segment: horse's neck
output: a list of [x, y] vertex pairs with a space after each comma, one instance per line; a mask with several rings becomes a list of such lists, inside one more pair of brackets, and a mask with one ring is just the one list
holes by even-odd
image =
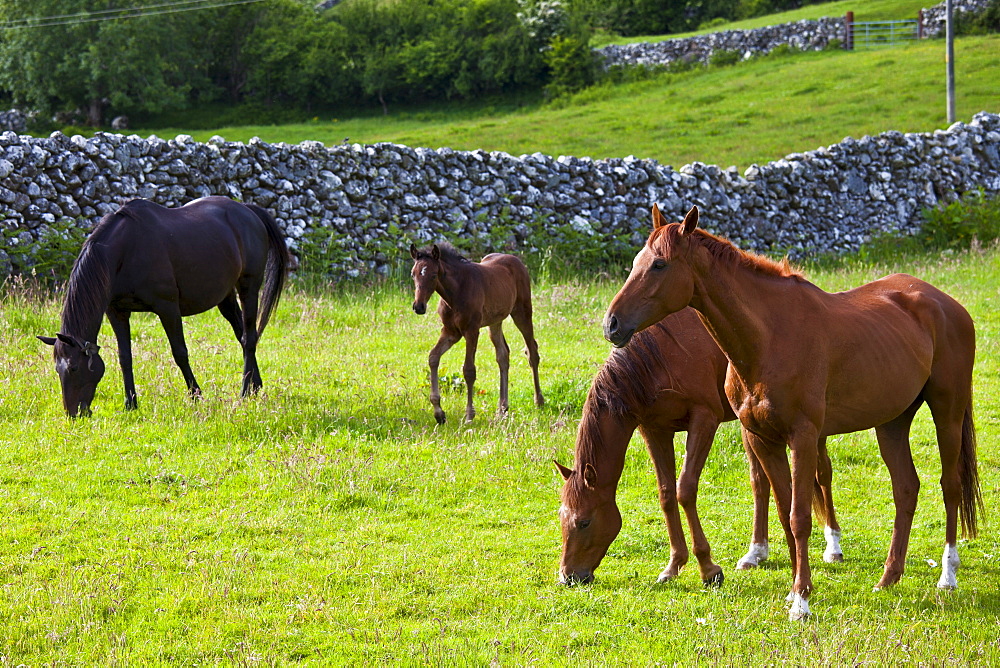
[[94, 245], [88, 247], [78, 260], [74, 268], [68, 285], [62, 313], [61, 333], [78, 337], [86, 341], [96, 341], [104, 314], [110, 302], [112, 277], [110, 273], [111, 263], [104, 248]]
[[576, 443], [575, 460], [577, 468], [588, 462], [597, 470], [599, 488], [610, 487], [613, 491], [617, 487], [624, 468], [626, 451], [634, 429], [625, 424], [607, 408], [600, 406], [589, 395], [583, 411]]
[[795, 279], [772, 276], [743, 266], [720, 267], [713, 262], [696, 269], [695, 294], [691, 304], [701, 315], [704, 324], [738, 371], [747, 370], [758, 362], [761, 357], [768, 354], [763, 344], [770, 339], [770, 334], [779, 313], [787, 307], [787, 282]]
[[467, 279], [469, 274], [476, 270], [477, 264], [464, 262], [455, 261], [443, 263], [444, 275], [438, 279], [437, 292], [443, 300], [453, 307], [455, 307], [456, 298], [460, 290], [462, 285]]

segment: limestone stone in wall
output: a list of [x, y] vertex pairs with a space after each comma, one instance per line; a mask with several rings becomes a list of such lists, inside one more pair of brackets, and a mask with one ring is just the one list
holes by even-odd
[[273, 212], [295, 253], [309, 233], [327, 234], [344, 255], [335, 268], [347, 275], [386, 270], [412, 241], [419, 244], [440, 239], [490, 239], [493, 227], [501, 223], [510, 230], [509, 247], [527, 249], [552, 242], [537, 235], [538, 223], [553, 236], [567, 224], [578, 233], [610, 236], [638, 247], [648, 234], [650, 205], [657, 202], [669, 218], [680, 220], [692, 204], [701, 207], [703, 225], [749, 249], [786, 252], [795, 257], [819, 253], [852, 251], [875, 233], [909, 234], [920, 228], [922, 210], [975, 189], [1000, 192], [1000, 115], [979, 113], [969, 122], [931, 133], [891, 133], [855, 139], [750, 168], [744, 173], [698, 162], [677, 169], [634, 157], [608, 159], [534, 154], [517, 157], [501, 152], [434, 150], [390, 144], [324, 146], [320, 143], [270, 144], [254, 139], [244, 145], [215, 138], [200, 144], [183, 135], [171, 140], [107, 134], [86, 138], [55, 133], [46, 139], [0, 133], [0, 222], [6, 247], [0, 251], [0, 273], [27, 271], [15, 259], [53, 229], [74, 225], [87, 230], [130, 198], [142, 197], [173, 207], [204, 195], [222, 195], [264, 206]]

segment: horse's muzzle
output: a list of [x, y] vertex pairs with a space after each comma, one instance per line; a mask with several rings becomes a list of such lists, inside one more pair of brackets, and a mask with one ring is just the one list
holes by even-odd
[[592, 583], [595, 579], [592, 571], [588, 570], [581, 570], [568, 573], [561, 571], [559, 579], [560, 584], [568, 586], [583, 585]]
[[615, 314], [609, 314], [604, 318], [603, 329], [605, 338], [614, 345], [619, 348], [623, 347], [628, 344], [635, 331], [634, 327], [628, 328], [624, 327]]
[[426, 303], [414, 302], [412, 308], [415, 313], [419, 315], [424, 315], [426, 312]]

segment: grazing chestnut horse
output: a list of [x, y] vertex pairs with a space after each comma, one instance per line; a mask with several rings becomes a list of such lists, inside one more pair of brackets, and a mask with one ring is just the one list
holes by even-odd
[[[902, 575], [919, 485], [909, 442], [910, 423], [921, 404], [927, 403], [936, 426], [946, 521], [940, 588], [954, 589], [959, 561], [956, 544], [959, 519], [965, 535], [975, 536], [981, 500], [972, 409], [972, 378], [976, 334], [971, 317], [957, 301], [934, 287], [909, 275], [895, 274], [842, 293], [825, 293], [784, 264], [742, 251], [729, 242], [698, 229], [698, 209], [692, 208], [681, 224], [668, 224], [654, 205], [652, 234], [633, 262], [631, 274], [610, 305], [604, 321], [604, 335], [617, 346], [625, 345], [635, 332], [688, 305], [694, 306], [730, 361], [726, 389], [750, 447], [761, 462], [775, 492], [776, 505], [787, 539], [795, 578], [790, 595], [792, 620], [806, 618], [812, 585], [807, 551], [811, 522], [810, 511], [820, 438], [874, 427], [882, 456], [890, 472], [896, 514], [891, 543], [878, 589], [895, 584]], [[792, 453], [790, 471], [785, 447]]]
[[479, 264], [462, 257], [450, 244], [440, 243], [419, 251], [412, 243], [409, 251], [414, 261], [411, 273], [415, 284], [414, 312], [423, 316], [429, 297], [436, 292], [440, 297], [438, 311], [442, 324], [441, 335], [429, 355], [430, 379], [430, 397], [437, 423], [443, 424], [447, 418], [440, 405], [438, 370], [440, 357], [462, 337], [466, 339], [466, 353], [463, 371], [467, 391], [466, 422], [472, 421], [475, 414], [473, 399], [476, 376], [475, 359], [480, 328], [489, 327], [500, 373], [498, 414], [505, 414], [508, 410], [508, 388], [509, 348], [502, 331], [502, 322], [509, 314], [524, 338], [534, 382], [534, 398], [536, 406], [544, 405], [538, 375], [539, 356], [533, 330], [530, 281], [527, 269], [519, 258], [505, 254], [488, 254]]
[[263, 386], [255, 355], [257, 343], [280, 296], [287, 273], [288, 253], [282, 234], [271, 215], [260, 207], [239, 203], [224, 197], [206, 197], [172, 210], [146, 200], [135, 199], [103, 218], [84, 244], [67, 285], [60, 332], [56, 337], [37, 337], [54, 348], [54, 360], [61, 383], [64, 408], [70, 416], [90, 415], [90, 406], [105, 369], [96, 340], [105, 313], [116, 335], [124, 382], [126, 410], [138, 407], [132, 367], [130, 316], [132, 312], [153, 312], [158, 316], [166, 332], [175, 362], [179, 365], [190, 393], [195, 396], [201, 392], [190, 367], [182, 327], [182, 317], [200, 313], [217, 306], [231, 326], [244, 352], [243, 397]]
[[[683, 507], [692, 536], [692, 546], [705, 585], [720, 584], [724, 578], [722, 568], [715, 564], [696, 509], [698, 482], [720, 422], [736, 419], [724, 391], [727, 360], [693, 309], [682, 309], [634, 336], [628, 346], [613, 350], [593, 381], [585, 403], [577, 434], [574, 470], [556, 463], [565, 481], [561, 494], [560, 520], [563, 545], [559, 576], [565, 584], [588, 583], [623, 524], [615, 499], [629, 441], [638, 427], [654, 463], [661, 507], [665, 518], [671, 547], [670, 561], [657, 580], [661, 583], [674, 578], [690, 559], [677, 506]], [[753, 452], [748, 450], [754, 501], [753, 535], [750, 550], [736, 565], [741, 569], [752, 568], [768, 556], [767, 521], [770, 487]], [[843, 560], [839, 542], [840, 528], [836, 521], [831, 492], [832, 469], [822, 440], [816, 482], [815, 511], [826, 526], [827, 548], [823, 558], [830, 562]], [[676, 431], [687, 431], [686, 453], [679, 479], [676, 475], [673, 439]]]

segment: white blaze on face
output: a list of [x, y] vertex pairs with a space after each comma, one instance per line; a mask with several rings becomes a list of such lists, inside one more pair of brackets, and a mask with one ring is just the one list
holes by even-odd
[[56, 361], [55, 366], [57, 373], [61, 375], [68, 369], [69, 365], [69, 361], [65, 358], [61, 358]]
[[421, 267], [420, 274], [421, 277], [425, 276], [426, 274], [427, 267], [426, 266], [422, 266], [424, 267]]
[[769, 545], [767, 541], [760, 543], [751, 543], [748, 552], [742, 557], [739, 560], [736, 567], [742, 570], [750, 569], [755, 567], [768, 558], [769, 554]]
[[942, 572], [937, 587], [941, 589], [957, 589], [957, 572], [960, 562], [956, 544], [946, 544], [944, 550], [942, 558]]

